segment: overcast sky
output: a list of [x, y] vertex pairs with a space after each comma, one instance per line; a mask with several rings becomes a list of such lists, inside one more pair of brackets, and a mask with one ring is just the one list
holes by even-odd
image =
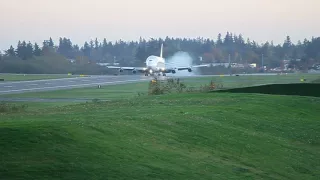
[[120, 39], [125, 40], [136, 40], [141, 36], [145, 38], [155, 37], [155, 38], [168, 36], [173, 37], [207, 37], [216, 39], [218, 32], [224, 34], [228, 31], [248, 37], [259, 42], [272, 41], [276, 43], [282, 43], [286, 35], [290, 35], [294, 42], [308, 38], [320, 36], [319, 10], [320, 0], [0, 0], [0, 49], [8, 48], [12, 44], [15, 48], [19, 39], [39, 43], [51, 36], [56, 44], [59, 37], [66, 37], [71, 39], [73, 43], [83, 45], [84, 41], [88, 41], [96, 37], [100, 40], [105, 37], [109, 40], [114, 41]]

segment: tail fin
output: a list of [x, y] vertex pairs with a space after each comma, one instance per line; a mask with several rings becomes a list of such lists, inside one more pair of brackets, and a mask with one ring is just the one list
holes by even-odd
[[161, 59], [163, 56], [163, 44], [161, 44], [161, 48], [160, 55]]

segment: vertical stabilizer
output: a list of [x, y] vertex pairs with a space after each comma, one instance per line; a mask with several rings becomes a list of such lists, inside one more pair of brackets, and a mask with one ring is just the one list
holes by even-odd
[[163, 58], [163, 42], [161, 45], [160, 57]]

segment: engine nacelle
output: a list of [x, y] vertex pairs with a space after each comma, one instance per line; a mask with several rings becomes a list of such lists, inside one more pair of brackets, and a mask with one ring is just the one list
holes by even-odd
[[174, 70], [172, 70], [172, 73], [175, 74], [177, 72]]
[[192, 69], [190, 68], [188, 68], [188, 72], [192, 72]]
[[120, 67], [119, 72], [123, 72], [123, 68], [122, 70]]
[[134, 70], [132, 72], [133, 74], [137, 74], [135, 73], [138, 71]]

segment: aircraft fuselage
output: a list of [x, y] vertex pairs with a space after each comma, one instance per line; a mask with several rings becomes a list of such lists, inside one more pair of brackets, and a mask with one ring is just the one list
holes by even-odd
[[146, 74], [150, 74], [159, 73], [164, 73], [165, 69], [165, 59], [161, 57], [157, 56], [149, 56], [146, 60]]

